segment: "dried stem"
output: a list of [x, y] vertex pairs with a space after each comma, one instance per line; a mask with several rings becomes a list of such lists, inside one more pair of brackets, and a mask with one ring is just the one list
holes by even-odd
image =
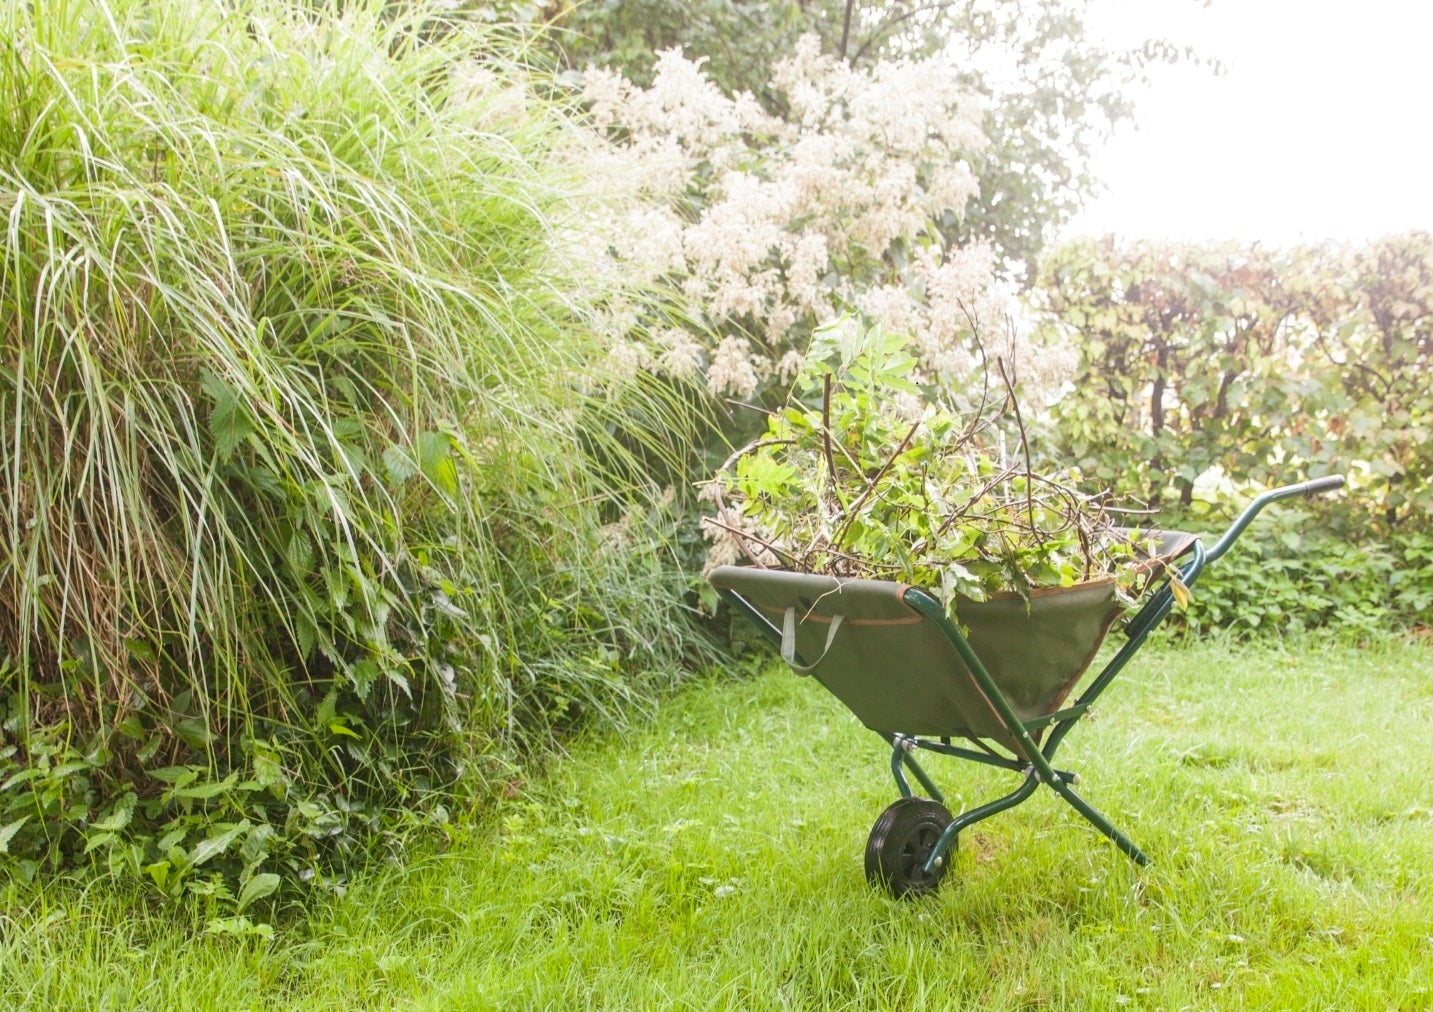
[[822, 404], [822, 438], [824, 454], [827, 466], [831, 492], [834, 498], [840, 503], [838, 488], [838, 475], [832, 446], [830, 420], [830, 407], [833, 383], [832, 375], [828, 372], [824, 378]]
[[908, 448], [914, 436], [921, 426], [919, 419], [910, 428], [893, 453], [889, 456], [875, 475], [868, 482], [866, 486], [849, 508], [846, 509], [843, 523], [831, 540], [832, 547], [839, 546], [854, 521], [857, 512], [865, 503], [877, 487], [882, 478], [887, 474], [896, 461]]
[[746, 542], [753, 543], [793, 562], [802, 562], [801, 557], [752, 533], [719, 518], [705, 517], [704, 522], [732, 534], [745, 555], [757, 568], [769, 568], [750, 552]]
[[997, 361], [997, 368], [1005, 385], [1009, 402], [1012, 407], [1019, 431], [1020, 443], [1025, 462], [1026, 494], [1026, 506], [1031, 529], [1035, 528], [1033, 501], [1033, 472], [1027, 434], [1012, 380], [1006, 368], [1004, 356], [998, 356]]

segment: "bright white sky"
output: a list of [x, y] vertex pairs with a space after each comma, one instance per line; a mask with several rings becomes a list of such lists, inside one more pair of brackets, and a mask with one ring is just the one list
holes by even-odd
[[1426, 0], [1214, 0], [1206, 7], [1196, 0], [1095, 0], [1092, 24], [1113, 41], [1129, 44], [1149, 36], [1164, 36], [1221, 60], [1229, 68], [1222, 78], [1192, 67], [1155, 68], [1151, 90], [1139, 97], [1136, 129], [1124, 129], [1099, 157], [1095, 168], [1108, 187], [1067, 230], [1065, 235], [1116, 233], [1132, 238], [1235, 239], [1287, 243], [1305, 239], [1354, 239], [1415, 228], [1433, 230], [1433, 2]]

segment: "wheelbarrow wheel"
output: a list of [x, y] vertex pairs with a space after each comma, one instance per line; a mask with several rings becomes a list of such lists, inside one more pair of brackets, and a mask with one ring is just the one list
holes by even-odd
[[903, 797], [889, 805], [876, 821], [868, 839], [865, 855], [866, 876], [873, 885], [885, 886], [898, 898], [912, 897], [935, 891], [947, 870], [944, 862], [927, 874], [924, 865], [940, 835], [953, 820], [948, 810], [938, 802], [921, 797]]

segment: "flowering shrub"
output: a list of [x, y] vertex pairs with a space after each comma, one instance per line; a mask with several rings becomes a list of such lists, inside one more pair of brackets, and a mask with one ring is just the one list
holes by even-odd
[[1202, 63], [1196, 54], [1162, 39], [1147, 39], [1131, 49], [1111, 48], [1088, 23], [1093, 0], [1041, 0], [1037, 6], [1000, 0], [944, 0], [914, 4], [885, 0], [596, 0], [535, 4], [514, 0], [489, 0], [483, 5], [560, 29], [545, 37], [555, 58], [564, 66], [582, 68], [592, 63], [616, 68], [643, 87], [652, 83], [660, 52], [680, 47], [689, 57], [709, 57], [708, 76], [728, 96], [750, 91], [768, 112], [785, 117], [790, 104], [776, 81], [776, 65], [794, 51], [803, 34], [819, 39], [820, 48], [852, 66], [869, 68], [894, 58], [942, 56], [967, 91], [981, 96], [986, 137], [973, 166], [981, 191], [964, 216], [945, 230], [949, 238], [989, 240], [1003, 259], [1029, 278], [1044, 248], [1092, 190], [1091, 160], [1117, 124], [1131, 121], [1135, 108], [1128, 88], [1151, 63]]
[[[615, 219], [612, 236], [595, 237], [595, 252], [614, 270], [638, 274], [650, 284], [651, 297], [609, 304], [604, 325], [628, 361], [671, 377], [698, 381], [713, 395], [735, 402], [770, 406], [779, 402], [801, 365], [803, 351], [814, 329], [845, 314], [912, 335], [916, 383], [949, 387], [965, 381], [977, 356], [976, 329], [1000, 334], [1007, 305], [995, 281], [995, 255], [987, 244], [951, 247], [941, 231], [959, 219], [978, 187], [970, 162], [984, 146], [980, 102], [961, 87], [946, 60], [887, 61], [859, 70], [820, 52], [815, 36], [807, 36], [776, 67], [772, 82], [789, 110], [783, 119], [768, 114], [748, 93], [729, 98], [677, 49], [660, 54], [650, 88], [637, 87], [612, 70], [589, 68], [582, 76], [582, 95], [594, 124], [626, 159], [632, 205]], [[673, 310], [694, 307], [688, 320]]]

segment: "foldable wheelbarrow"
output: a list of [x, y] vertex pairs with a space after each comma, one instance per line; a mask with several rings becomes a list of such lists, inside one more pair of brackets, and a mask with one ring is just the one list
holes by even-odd
[[[1192, 586], [1206, 566], [1224, 554], [1263, 508], [1274, 501], [1339, 488], [1345, 479], [1333, 476], [1275, 489], [1258, 497], [1208, 550], [1197, 536], [1161, 531], [1143, 532], [1142, 542], [1155, 544], [1150, 561], [1161, 573], [1143, 606], [1125, 623], [1126, 641], [1077, 699], [1066, 706], [1068, 694], [1093, 660], [1108, 630], [1120, 616], [1113, 577], [1032, 595], [1029, 603], [1014, 593], [982, 602], [960, 601], [954, 622], [938, 600], [918, 588], [890, 581], [847, 579], [746, 566], [727, 566], [714, 569], [709, 578], [724, 598], [753, 621], [798, 673], [809, 673], [892, 746], [891, 769], [901, 796], [876, 819], [864, 854], [867, 877], [901, 897], [928, 892], [938, 887], [960, 831], [1030, 798], [1042, 783], [1064, 799], [1137, 864], [1148, 864], [1148, 856], [1073, 789], [1079, 776], [1051, 766], [1060, 743], [1170, 611], [1179, 585]], [[934, 783], [913, 756], [920, 749], [1012, 771], [1024, 778], [1018, 789], [952, 817]], [[915, 796], [905, 773], [908, 769], [930, 797]]]

